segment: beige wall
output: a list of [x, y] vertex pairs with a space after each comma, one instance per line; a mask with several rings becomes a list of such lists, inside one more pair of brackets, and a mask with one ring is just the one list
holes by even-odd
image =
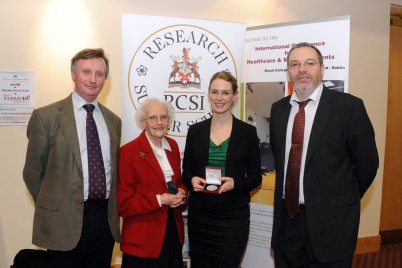
[[[364, 100], [376, 132], [377, 142], [381, 161], [384, 157], [387, 96], [389, 29], [389, 14], [390, 0], [340, 0], [336, 1], [320, 0], [295, 1], [291, 0], [204, 0], [200, 1], [158, 0], [122, 0], [116, 1], [96, 0], [67, 0], [63, 1], [47, 0], [0, 0], [0, 70], [36, 70], [37, 107], [43, 106], [67, 96], [72, 91], [72, 84], [69, 73], [69, 61], [75, 52], [86, 47], [103, 47], [110, 56], [111, 62], [111, 71], [106, 88], [101, 96], [101, 101], [121, 116], [121, 13], [128, 13], [185, 17], [242, 22], [252, 26], [347, 15], [351, 16], [350, 73], [349, 92], [360, 97]], [[34, 247], [31, 243], [31, 229], [34, 206], [22, 180], [22, 172], [27, 142], [25, 134], [26, 126], [0, 126], [0, 267], [9, 267], [19, 249]], [[378, 235], [383, 171], [383, 164], [381, 162], [376, 181], [363, 199], [361, 223], [359, 235], [360, 237]], [[120, 255], [117, 247], [113, 263], [120, 263]]]

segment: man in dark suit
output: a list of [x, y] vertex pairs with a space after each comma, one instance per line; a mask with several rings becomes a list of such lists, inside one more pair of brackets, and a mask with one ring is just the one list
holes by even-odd
[[[275, 158], [276, 179], [272, 241], [272, 247], [274, 251], [276, 268], [309, 267], [351, 267], [352, 258], [356, 245], [360, 216], [360, 200], [375, 178], [379, 163], [373, 128], [361, 99], [348, 94], [329, 90], [321, 83], [324, 72], [323, 58], [319, 50], [308, 43], [301, 43], [292, 47], [288, 55], [288, 73], [294, 89], [293, 94], [282, 99], [272, 105], [270, 123], [270, 139]], [[304, 109], [304, 132], [301, 136], [305, 139], [301, 144], [301, 155], [296, 162], [290, 152], [296, 148], [292, 135], [294, 120], [299, 109], [299, 103], [309, 99]], [[295, 210], [289, 209], [286, 187], [291, 188], [286, 183], [292, 173], [297, 174], [298, 182]], [[292, 169], [297, 161], [297, 172]], [[288, 193], [288, 200], [295, 194]]]
[[[35, 211], [33, 229], [33, 244], [48, 249], [50, 267], [110, 268], [114, 241], [120, 242], [119, 218], [117, 211], [116, 191], [117, 183], [117, 162], [121, 133], [121, 120], [112, 112], [98, 102], [97, 97], [101, 91], [109, 72], [109, 62], [102, 49], [84, 49], [76, 54], [71, 61], [71, 77], [75, 84], [75, 91], [65, 99], [41, 108], [35, 109], [30, 119], [27, 130], [27, 135], [29, 139], [23, 176], [26, 185], [35, 203]], [[103, 170], [103, 196], [96, 197], [91, 194], [92, 190], [89, 162], [86, 130], [87, 118], [86, 104], [92, 104], [94, 109], [92, 113], [99, 137], [101, 156], [100, 166]]]

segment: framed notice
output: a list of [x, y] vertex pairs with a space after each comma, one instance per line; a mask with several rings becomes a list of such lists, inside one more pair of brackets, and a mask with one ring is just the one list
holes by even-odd
[[27, 125], [28, 122], [34, 108], [35, 100], [35, 71], [0, 71], [0, 125]]

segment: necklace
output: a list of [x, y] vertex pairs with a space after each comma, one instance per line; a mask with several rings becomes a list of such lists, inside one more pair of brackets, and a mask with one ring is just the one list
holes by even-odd
[[226, 122], [213, 124], [210, 129], [219, 135], [226, 135], [226, 134], [229, 128], [230, 129], [232, 124], [226, 120]]
[[220, 135], [224, 133], [226, 131], [227, 127], [224, 125], [222, 126], [220, 127], [222, 128], [215, 128], [216, 132], [217, 130], [218, 135]]

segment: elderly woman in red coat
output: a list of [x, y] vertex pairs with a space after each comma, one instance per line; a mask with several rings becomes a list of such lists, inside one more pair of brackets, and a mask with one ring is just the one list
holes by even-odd
[[117, 196], [119, 214], [123, 219], [122, 239], [120, 248], [123, 253], [122, 268], [148, 267], [169, 268], [183, 267], [182, 252], [182, 247], [184, 240], [184, 231], [182, 215], [182, 206], [187, 200], [187, 191], [181, 180], [180, 153], [176, 141], [166, 136], [172, 115], [172, 110], [169, 103], [153, 98], [149, 98], [141, 104], [136, 114], [137, 122], [144, 130], [137, 138], [121, 147], [118, 166], [119, 176]]

